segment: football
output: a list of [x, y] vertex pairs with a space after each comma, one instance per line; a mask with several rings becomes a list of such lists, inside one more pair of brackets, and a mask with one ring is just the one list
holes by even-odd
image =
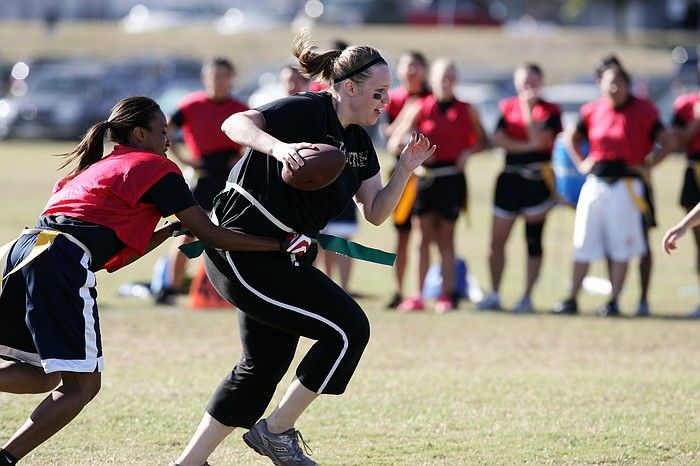
[[326, 144], [314, 144], [316, 150], [312, 149], [301, 149], [299, 152], [303, 158], [305, 163], [297, 170], [293, 172], [285, 167], [282, 170], [282, 177], [285, 182], [294, 188], [305, 191], [311, 191], [320, 189], [332, 183], [340, 174], [345, 166], [346, 160], [345, 154], [339, 149], [333, 146]]

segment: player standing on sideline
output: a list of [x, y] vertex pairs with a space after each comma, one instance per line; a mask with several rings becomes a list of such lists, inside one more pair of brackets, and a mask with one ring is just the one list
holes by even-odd
[[505, 246], [512, 228], [518, 216], [523, 215], [525, 222], [525, 234], [528, 254], [526, 287], [522, 297], [513, 309], [514, 313], [533, 313], [531, 293], [539, 275], [542, 262], [542, 238], [547, 213], [556, 204], [553, 173], [550, 164], [555, 137], [562, 130], [561, 111], [558, 106], [540, 99], [540, 90], [543, 83], [543, 72], [539, 65], [532, 63], [523, 63], [516, 68], [513, 78], [517, 96], [505, 99], [499, 103], [501, 115], [494, 137], [494, 144], [506, 151], [505, 166], [496, 183], [494, 199], [494, 209], [489, 256], [492, 290], [477, 307], [481, 310], [497, 310], [501, 308], [499, 291], [505, 262]]
[[[678, 135], [679, 145], [685, 150], [688, 162], [681, 194], [680, 205], [688, 211], [697, 210], [697, 205], [700, 201], [700, 93], [696, 91], [678, 97], [674, 103], [674, 116], [673, 125]], [[688, 220], [684, 219], [683, 224], [692, 227], [696, 248], [696, 272], [700, 278], [700, 230], [694, 216], [689, 216]], [[689, 314], [689, 318], [700, 318], [700, 304]], [[700, 84], [700, 63], [698, 69], [698, 81]], [[675, 250], [675, 239], [671, 248]]]
[[433, 243], [437, 246], [441, 259], [442, 290], [435, 304], [435, 312], [442, 313], [455, 309], [459, 298], [456, 292], [455, 273], [454, 227], [460, 212], [466, 208], [467, 186], [464, 170], [469, 156], [486, 148], [489, 143], [475, 107], [456, 98], [454, 94], [454, 87], [457, 81], [457, 71], [455, 63], [443, 57], [432, 62], [430, 69], [430, 83], [433, 93], [419, 100], [420, 107], [412, 121], [406, 119], [396, 127], [388, 146], [394, 149], [396, 140], [403, 140], [402, 134], [409, 134], [414, 129], [423, 133], [438, 146], [435, 154], [423, 164], [419, 178], [416, 198], [412, 213], [414, 226], [420, 232], [418, 286], [417, 295], [403, 300], [398, 308], [399, 312], [422, 311], [425, 307], [421, 292], [430, 264], [430, 248]]
[[[588, 175], [582, 189], [576, 209], [573, 241], [575, 251], [571, 294], [569, 298], [555, 305], [553, 311], [558, 314], [575, 314], [579, 311], [576, 298], [591, 261], [600, 258], [608, 258], [612, 288], [612, 296], [608, 303], [598, 309], [601, 316], [616, 316], [620, 314], [617, 299], [624, 283], [629, 259], [645, 254], [643, 215], [649, 215], [649, 206], [645, 200], [641, 178], [648, 175], [650, 169], [661, 161], [673, 149], [673, 139], [660, 122], [657, 110], [650, 101], [633, 96], [629, 91], [630, 77], [621, 65], [611, 62], [604, 67], [599, 83], [603, 97], [581, 107], [581, 121], [574, 132], [565, 135], [568, 151], [579, 171]], [[590, 150], [588, 157], [584, 159], [581, 150], [581, 142], [584, 137], [589, 140]]]
[[[388, 147], [391, 153], [398, 157], [407, 140], [405, 136], [411, 132], [397, 132], [396, 130], [405, 120], [410, 126], [420, 106], [420, 100], [431, 94], [426, 79], [428, 66], [424, 55], [417, 51], [409, 50], [400, 55], [397, 66], [397, 76], [401, 84], [399, 87], [390, 90], [389, 96], [391, 101], [386, 107], [386, 112], [388, 123], [384, 128], [384, 134], [388, 142], [392, 140], [392, 135], [400, 133], [403, 139], [394, 136], [393, 149]], [[395, 293], [387, 304], [387, 309], [395, 309], [400, 305], [403, 299], [403, 285], [406, 267], [408, 262], [408, 249], [411, 227], [411, 214], [416, 193], [417, 180], [415, 176], [410, 179], [399, 203], [393, 214], [394, 225], [397, 233], [396, 260], [394, 269], [396, 288]]]
[[[309, 92], [278, 100], [260, 108], [233, 115], [222, 126], [228, 136], [251, 149], [230, 173], [226, 191], [212, 211], [221, 225], [241, 231], [276, 237], [289, 228], [313, 237], [353, 199], [369, 223], [378, 225], [390, 216], [412, 171], [436, 150], [424, 136], [415, 134], [402, 152], [396, 171], [386, 186], [382, 185], [377, 155], [363, 126], [375, 125], [388, 101], [391, 72], [379, 52], [369, 46], [352, 46], [346, 49], [321, 52], [309, 43], [308, 33], [302, 31], [294, 39], [293, 51], [305, 76], [322, 78], [331, 84], [328, 92]], [[242, 358], [216, 389], [200, 425], [176, 464], [186, 466], [203, 464], [211, 453], [237, 426], [251, 429], [242, 436], [247, 444], [279, 465], [315, 465], [299, 448], [300, 435], [294, 427], [296, 420], [320, 394], [343, 394], [369, 339], [369, 321], [357, 303], [328, 277], [308, 263], [314, 258], [292, 257], [287, 254], [247, 253], [223, 253], [207, 248], [205, 263], [215, 289], [236, 305], [243, 349]], [[297, 150], [312, 147], [312, 143], [327, 143], [342, 149], [348, 159], [344, 170], [332, 184], [317, 191], [299, 191], [284, 183], [280, 174], [283, 165], [295, 171], [303, 162]], [[279, 382], [292, 362], [300, 335], [316, 341], [297, 368], [296, 375], [276, 409], [265, 419], [261, 419]]]
[[[57, 182], [36, 227], [24, 230], [19, 238], [5, 246], [0, 256], [9, 255], [2, 271], [3, 278], [0, 293], [0, 358], [11, 361], [0, 365], [0, 391], [19, 394], [52, 392], [38, 406], [24, 424], [0, 450], [0, 465], [12, 465], [69, 423], [100, 390], [103, 363], [96, 290], [95, 272], [104, 268], [111, 272], [129, 264], [160, 244], [181, 228], [179, 221], [154, 230], [160, 218], [174, 214], [190, 232], [213, 247], [265, 251], [280, 250], [277, 238], [252, 236], [215, 226], [196, 203], [177, 166], [165, 157], [169, 145], [165, 117], [156, 102], [147, 97], [130, 97], [117, 102], [107, 120], [93, 125], [62, 168], [74, 162], [77, 168]], [[112, 153], [102, 157], [105, 134], [117, 144]]]
[[[224, 120], [233, 113], [247, 110], [248, 107], [231, 96], [232, 84], [235, 74], [234, 66], [226, 58], [215, 58], [203, 63], [201, 77], [205, 90], [194, 92], [185, 96], [180, 102], [177, 110], [168, 120], [168, 130], [171, 137], [176, 128], [181, 128], [185, 143], [190, 153], [190, 157], [184, 157], [176, 143], [170, 149], [176, 159], [191, 168], [193, 174], [190, 180], [190, 184], [194, 197], [200, 206], [207, 212], [211, 211], [214, 197], [224, 188], [228, 171], [239, 158], [241, 146], [227, 138], [219, 129]], [[185, 279], [187, 259], [179, 250], [179, 246], [193, 239], [183, 236], [174, 240], [168, 253], [167, 279], [164, 286], [155, 296], [157, 304], [172, 304]]]

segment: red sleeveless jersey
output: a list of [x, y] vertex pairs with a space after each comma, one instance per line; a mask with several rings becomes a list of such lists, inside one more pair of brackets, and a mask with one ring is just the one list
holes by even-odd
[[161, 155], [125, 146], [115, 146], [114, 151], [72, 178], [63, 178], [56, 182], [52, 195], [49, 199], [42, 215], [64, 215], [107, 227], [114, 231], [119, 239], [125, 243], [126, 247], [107, 262], [104, 268], [109, 271], [119, 269], [131, 254], [143, 254], [152, 236], [154, 229], [161, 217], [160, 213], [154, 205], [140, 202], [140, 198], [161, 178], [170, 172], [182, 174], [176, 164]]

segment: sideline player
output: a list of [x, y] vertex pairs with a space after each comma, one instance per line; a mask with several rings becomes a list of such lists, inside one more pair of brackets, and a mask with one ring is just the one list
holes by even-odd
[[[194, 197], [200, 206], [207, 212], [211, 211], [214, 197], [224, 188], [228, 171], [239, 158], [241, 146], [227, 138], [219, 129], [224, 120], [233, 113], [248, 110], [247, 106], [231, 96], [232, 84], [236, 73], [233, 64], [225, 58], [214, 58], [205, 62], [202, 67], [201, 77], [205, 90], [197, 91], [187, 95], [180, 101], [177, 111], [168, 119], [168, 130], [171, 137], [176, 128], [181, 129], [190, 157], [185, 156], [176, 143], [170, 149], [176, 159], [188, 166], [191, 173], [189, 181]], [[168, 254], [167, 278], [163, 288], [156, 293], [155, 299], [157, 304], [172, 304], [185, 279], [187, 259], [179, 250], [179, 246], [192, 240], [186, 236], [181, 236], [173, 241]]]

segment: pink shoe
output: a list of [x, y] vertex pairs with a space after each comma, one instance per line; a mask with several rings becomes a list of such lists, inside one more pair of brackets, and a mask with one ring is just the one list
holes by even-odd
[[453, 301], [449, 297], [445, 296], [440, 296], [437, 300], [435, 304], [434, 309], [435, 313], [442, 314], [451, 311], [455, 308]]
[[412, 297], [410, 298], [406, 298], [399, 304], [398, 308], [398, 312], [403, 313], [417, 312], [425, 310], [425, 305], [423, 300], [419, 297]]

